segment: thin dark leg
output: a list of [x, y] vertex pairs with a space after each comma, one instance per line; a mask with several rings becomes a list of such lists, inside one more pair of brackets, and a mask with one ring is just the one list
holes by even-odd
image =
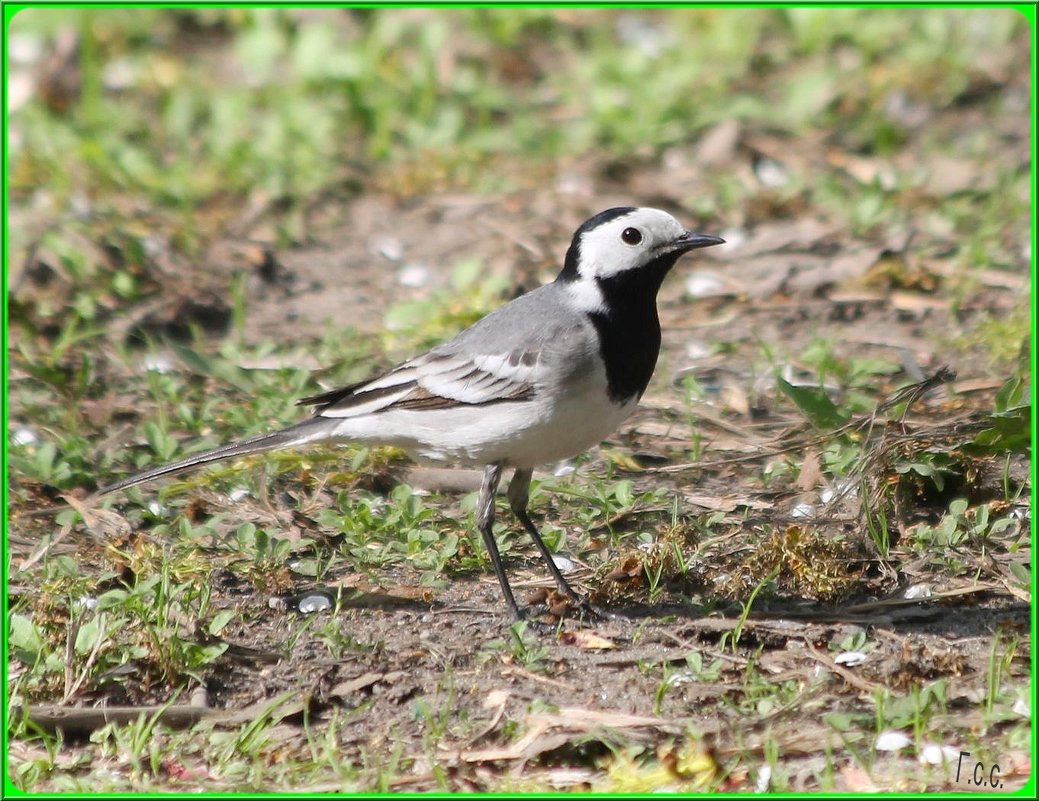
[[484, 473], [477, 505], [476, 516], [477, 525], [489, 554], [507, 604], [514, 617], [518, 620], [523, 619], [506, 576], [501, 557], [493, 535], [493, 528], [495, 513], [495, 499], [502, 472], [501, 464], [488, 465]]
[[529, 488], [533, 469], [516, 469], [507, 492], [510, 508], [532, 539], [540, 552], [559, 590], [578, 605], [587, 610], [593, 611], [585, 599], [570, 587], [556, 565], [549, 550], [527, 512], [527, 506], [529, 498]]

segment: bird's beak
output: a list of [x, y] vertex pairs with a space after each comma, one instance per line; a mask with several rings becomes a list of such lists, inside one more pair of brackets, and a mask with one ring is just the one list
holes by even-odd
[[686, 231], [683, 235], [673, 241], [672, 246], [673, 250], [684, 252], [691, 250], [723, 244], [726, 241], [720, 237], [695, 233], [691, 231]]

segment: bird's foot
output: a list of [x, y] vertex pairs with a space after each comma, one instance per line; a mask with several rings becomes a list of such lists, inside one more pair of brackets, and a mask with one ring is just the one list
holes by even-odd
[[555, 591], [545, 589], [538, 592], [529, 599], [530, 605], [536, 607], [543, 604], [549, 616], [557, 621], [570, 616], [576, 611], [578, 619], [582, 622], [626, 621], [627, 617], [601, 608], [593, 604], [585, 597], [571, 590], [567, 592], [563, 590]]
[[583, 616], [587, 615], [589, 618], [600, 621], [621, 621], [628, 622], [632, 619], [627, 616], [617, 612], [610, 611], [594, 605], [584, 599], [578, 606]]

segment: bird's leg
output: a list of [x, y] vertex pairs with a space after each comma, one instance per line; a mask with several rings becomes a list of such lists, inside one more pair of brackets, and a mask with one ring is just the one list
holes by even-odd
[[590, 605], [586, 599], [571, 588], [556, 565], [549, 550], [527, 512], [527, 506], [529, 498], [529, 490], [533, 469], [517, 469], [509, 485], [507, 494], [511, 510], [531, 537], [542, 556], [559, 590], [584, 611], [598, 617], [603, 617], [603, 614]]
[[507, 579], [501, 557], [493, 533], [493, 527], [495, 515], [495, 499], [502, 472], [501, 464], [494, 464], [486, 467], [483, 477], [476, 512], [476, 523], [490, 556], [494, 570], [498, 579], [507, 604], [517, 620], [525, 619], [519, 609]]

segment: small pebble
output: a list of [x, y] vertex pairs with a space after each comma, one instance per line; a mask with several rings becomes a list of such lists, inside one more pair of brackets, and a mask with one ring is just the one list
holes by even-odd
[[558, 463], [555, 468], [553, 475], [556, 477], [565, 477], [573, 474], [576, 469], [572, 461], [566, 460]]
[[788, 183], [789, 177], [787, 171], [783, 165], [774, 160], [766, 158], [762, 158], [755, 164], [755, 174], [761, 184], [770, 188], [775, 188], [783, 186]]
[[715, 296], [724, 292], [724, 284], [717, 276], [707, 273], [696, 272], [689, 276], [685, 284], [685, 291], [687, 296], [694, 298], [710, 297]]
[[790, 513], [790, 518], [804, 518], [811, 517], [815, 511], [814, 505], [802, 501], [794, 506]]
[[835, 663], [839, 665], [844, 665], [849, 667], [853, 667], [863, 663], [868, 658], [865, 653], [857, 651], [848, 651], [840, 654], [834, 659]]
[[422, 287], [429, 283], [430, 273], [429, 268], [421, 264], [410, 264], [405, 266], [398, 271], [397, 278], [399, 284], [406, 287], [417, 288]]
[[566, 574], [574, 571], [576, 567], [575, 563], [570, 559], [564, 556], [555, 554], [551, 557], [554, 563], [561, 573]]
[[823, 504], [827, 504], [837, 498], [853, 498], [857, 497], [858, 492], [856, 487], [849, 482], [842, 482], [838, 481], [831, 486], [824, 488], [820, 494], [820, 499]]
[[303, 614], [308, 614], [329, 609], [332, 607], [332, 602], [327, 596], [320, 594], [314, 594], [303, 597], [298, 604], [298, 610]]
[[392, 237], [380, 238], [374, 245], [378, 253], [390, 261], [399, 261], [403, 256], [404, 249], [400, 240]]
[[684, 672], [677, 672], [669, 675], [665, 682], [666, 686], [675, 686], [692, 682], [695, 680], [690, 673]]
[[35, 443], [38, 439], [37, 435], [30, 429], [23, 427], [15, 430], [11, 436], [11, 441], [13, 445], [23, 446]]
[[763, 764], [759, 768], [755, 785], [755, 792], [760, 793], [764, 793], [768, 791], [772, 774], [771, 766], [767, 764]]
[[924, 764], [938, 765], [945, 763], [953, 763], [959, 759], [959, 751], [949, 746], [940, 746], [936, 744], [928, 743], [922, 748], [919, 755], [919, 761]]
[[162, 374], [166, 374], [172, 371], [173, 367], [171, 359], [167, 354], [155, 353], [146, 356], [141, 360], [140, 367], [147, 372], [156, 372]]
[[900, 732], [891, 730], [880, 733], [875, 742], [875, 750], [879, 751], [890, 752], [900, 751], [912, 744], [911, 738]]
[[693, 360], [700, 360], [712, 355], [714, 350], [709, 344], [703, 341], [697, 340], [686, 343], [685, 352], [686, 358]]

